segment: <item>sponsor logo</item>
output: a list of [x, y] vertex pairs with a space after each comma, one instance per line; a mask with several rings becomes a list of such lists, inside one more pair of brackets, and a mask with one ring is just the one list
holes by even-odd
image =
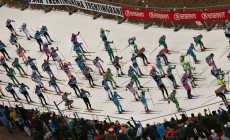
[[162, 20], [166, 19], [169, 19], [169, 15], [167, 14], [162, 14], [151, 12], [149, 12], [149, 17], [153, 19], [164, 19]]
[[202, 19], [206, 19], [204, 20], [210, 19], [223, 18], [225, 17], [225, 12], [211, 13], [205, 13], [205, 12], [201, 14]]
[[177, 20], [183, 20], [196, 19], [196, 14], [185, 14], [175, 13], [174, 15], [174, 19]]
[[144, 17], [144, 13], [142, 12], [137, 12], [126, 10], [125, 12], [125, 16], [130, 17], [131, 16], [140, 17]]

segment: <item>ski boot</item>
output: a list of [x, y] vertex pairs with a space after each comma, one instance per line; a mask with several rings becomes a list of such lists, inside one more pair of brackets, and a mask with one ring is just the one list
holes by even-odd
[[118, 77], [122, 77], [119, 73], [118, 76]]
[[125, 75], [122, 71], [121, 74], [121, 75]]

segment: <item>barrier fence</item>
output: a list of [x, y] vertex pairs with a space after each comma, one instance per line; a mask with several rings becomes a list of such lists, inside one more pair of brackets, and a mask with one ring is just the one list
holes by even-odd
[[46, 12], [51, 12], [53, 9], [58, 10], [63, 10], [67, 11], [70, 15], [78, 11], [88, 14], [93, 15], [93, 19], [96, 19], [102, 16], [105, 18], [118, 20], [118, 24], [127, 21], [131, 23], [137, 23], [143, 25], [145, 30], [152, 25], [169, 28], [174, 28], [174, 31], [178, 31], [182, 28], [203, 29], [207, 29], [209, 31], [215, 28], [225, 28], [227, 21], [230, 17], [230, 11], [228, 8], [230, 5], [222, 5], [202, 7], [178, 8], [167, 8], [155, 7], [139, 6], [127, 5], [117, 2], [118, 3], [99, 0], [94, 0], [94, 2], [87, 0], [15, 0], [1, 0], [0, 6], [6, 4], [9, 6], [18, 7], [24, 10], [29, 7], [32, 9], [42, 9]]

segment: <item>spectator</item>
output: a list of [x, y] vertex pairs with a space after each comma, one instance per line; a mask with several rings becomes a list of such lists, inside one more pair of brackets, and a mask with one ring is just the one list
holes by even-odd
[[162, 124], [158, 123], [156, 127], [157, 127], [157, 131], [161, 138], [164, 138], [162, 139], [166, 140], [166, 133], [165, 129]]
[[[224, 136], [230, 139], [230, 130], [227, 125], [226, 123], [224, 126], [223, 133], [224, 133], [223, 137]], [[222, 138], [221, 137], [221, 139], [222, 139]]]
[[9, 122], [5, 116], [1, 113], [0, 114], [0, 121], [7, 129], [10, 134], [14, 133], [13, 132], [11, 127], [10, 126]]

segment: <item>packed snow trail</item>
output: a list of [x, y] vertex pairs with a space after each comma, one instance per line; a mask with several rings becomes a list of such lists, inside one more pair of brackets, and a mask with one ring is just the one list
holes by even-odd
[[[142, 26], [125, 23], [118, 25], [116, 21], [101, 19], [93, 20], [91, 16], [77, 13], [70, 16], [66, 12], [56, 11], [52, 11], [49, 13], [44, 13], [44, 11], [30, 10], [21, 11], [18, 9], [13, 9], [3, 6], [0, 10], [1, 19], [0, 22], [1, 38], [2, 42], [6, 44], [6, 49], [12, 58], [18, 57], [16, 54], [16, 47], [10, 44], [9, 39], [10, 34], [8, 29], [4, 26], [7, 19], [14, 19], [16, 24], [12, 23], [17, 32], [21, 35], [18, 41], [27, 51], [26, 56], [33, 58], [37, 58], [36, 64], [42, 75], [47, 78], [41, 78], [45, 86], [48, 90], [44, 95], [52, 111], [55, 107], [52, 101], [61, 102], [61, 96], [56, 94], [53, 88], [48, 86], [48, 74], [41, 69], [41, 65], [46, 57], [46, 55], [40, 52], [37, 42], [33, 39], [29, 41], [23, 32], [19, 32], [20, 26], [25, 22], [32, 37], [38, 29], [39, 31], [42, 25], [47, 26], [50, 35], [54, 41], [51, 46], [55, 48], [58, 47], [60, 51], [58, 53], [62, 60], [71, 63], [74, 68], [70, 70], [79, 83], [79, 87], [88, 90], [92, 96], [89, 97], [92, 107], [96, 110], [91, 113], [88, 112], [84, 103], [80, 98], [77, 98], [73, 90], [68, 85], [68, 76], [57, 66], [57, 62], [51, 61], [51, 68], [58, 81], [60, 88], [63, 92], [72, 92], [70, 99], [74, 100], [73, 106], [76, 107], [71, 110], [66, 109], [63, 102], [59, 106], [67, 115], [74, 112], [78, 112], [80, 117], [92, 119], [92, 115], [87, 114], [106, 115], [127, 119], [126, 120], [118, 119], [122, 122], [126, 122], [132, 116], [137, 120], [143, 120], [170, 114], [177, 112], [175, 105], [166, 101], [162, 101], [162, 95], [155, 82], [149, 75], [152, 65], [155, 65], [155, 60], [156, 56], [162, 47], [158, 47], [158, 40], [162, 35], [166, 35], [166, 41], [168, 45], [168, 50], [175, 51], [168, 56], [169, 62], [176, 65], [179, 75], [173, 70], [173, 74], [178, 84], [182, 86], [179, 78], [184, 72], [182, 68], [179, 64], [179, 57], [180, 53], [185, 53], [189, 46], [193, 41], [193, 37], [202, 33], [204, 45], [208, 48], [215, 48], [202, 52], [199, 51], [195, 52], [197, 59], [201, 61], [200, 64], [194, 64], [191, 57], [190, 58], [193, 67], [196, 67], [196, 76], [201, 78], [197, 83], [199, 87], [192, 89], [192, 94], [197, 97], [188, 101], [186, 92], [183, 87], [178, 87], [176, 96], [182, 109], [187, 110], [193, 108], [197, 109], [187, 112], [188, 116], [192, 112], [203, 112], [204, 108], [217, 109], [219, 105], [218, 101], [222, 102], [220, 98], [215, 98], [207, 103], [208, 107], [199, 108], [198, 107], [215, 96], [215, 91], [218, 87], [217, 82], [211, 83], [215, 79], [210, 72], [211, 68], [205, 63], [205, 59], [211, 52], [215, 54], [214, 58], [217, 66], [222, 69], [228, 71], [230, 62], [227, 58], [228, 53], [221, 57], [223, 53], [228, 45], [228, 41], [224, 35], [224, 30], [213, 30], [210, 32], [205, 31], [183, 30], [174, 33], [172, 29], [153, 28], [155, 27], [144, 30]], [[107, 94], [101, 85], [103, 78], [99, 75], [97, 70], [93, 75], [95, 84], [99, 85], [94, 88], [90, 88], [89, 84], [78, 68], [74, 60], [77, 55], [72, 49], [71, 36], [72, 33], [76, 33], [80, 31], [81, 36], [78, 36], [78, 40], [83, 43], [83, 47], [91, 53], [86, 54], [88, 58], [93, 59], [98, 55], [104, 62], [102, 65], [106, 71], [109, 67], [114, 75], [114, 78], [120, 88], [115, 91], [124, 98], [119, 101], [126, 112], [123, 114], [119, 114], [116, 107], [113, 102], [108, 100]], [[145, 53], [148, 59], [152, 64], [144, 67], [141, 59], [137, 58], [143, 74], [148, 75], [141, 78], [139, 78], [141, 83], [146, 89], [150, 89], [151, 99], [148, 91], [146, 94], [149, 109], [153, 111], [149, 114], [145, 114], [144, 107], [140, 102], [136, 102], [133, 96], [129, 91], [125, 91], [125, 87], [129, 79], [127, 75], [129, 66], [133, 64], [130, 61], [133, 51], [132, 45], [126, 49], [130, 37], [136, 37], [136, 43], [139, 48], [145, 47]], [[116, 77], [116, 70], [111, 63], [103, 44], [99, 35], [100, 28], [111, 30], [107, 39], [115, 44], [110, 46], [114, 48], [114, 55], [123, 56], [122, 62], [124, 63], [122, 67], [123, 71], [126, 75], [122, 77]], [[25, 77], [21, 77], [16, 69], [16, 75], [20, 83], [25, 83], [31, 88], [27, 91], [36, 103], [30, 105], [26, 104], [24, 96], [20, 94], [17, 87], [15, 89], [22, 101], [25, 107], [29, 108], [41, 106], [40, 101], [34, 92], [35, 84], [30, 78], [30, 76]], [[10, 81], [2, 65], [0, 68], [0, 80], [6, 82]], [[16, 104], [10, 94], [4, 90], [6, 83], [1, 83], [2, 91], [9, 97], [5, 98], [10, 100], [12, 105]], [[167, 88], [169, 93], [173, 92], [173, 87], [167, 78], [163, 78], [163, 82]], [[32, 74], [31, 68], [21, 64], [28, 74]], [[94, 70], [96, 69], [92, 61], [85, 62]], [[165, 117], [161, 117], [149, 122], [161, 122]], [[12, 61], [7, 61], [8, 65], [11, 66]], [[103, 115], [98, 117], [100, 120], [104, 119]], [[165, 72], [167, 67], [162, 65]], [[8, 104], [6, 100], [3, 100], [4, 104]], [[152, 103], [151, 98], [153, 99], [154, 107]], [[175, 115], [172, 115], [165, 118], [169, 118]], [[43, 36], [43, 41], [47, 40]], [[155, 52], [151, 52], [156, 48]], [[230, 95], [226, 95], [228, 99]], [[110, 118], [114, 120], [118, 118]]]

